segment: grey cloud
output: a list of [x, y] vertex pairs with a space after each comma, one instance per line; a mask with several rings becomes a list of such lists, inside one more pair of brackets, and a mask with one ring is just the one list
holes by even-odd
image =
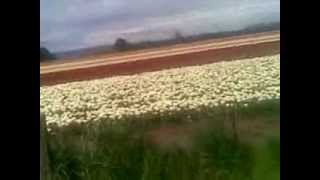
[[[100, 43], [109, 43], [117, 36], [126, 34], [130, 39], [139, 40], [144, 37], [144, 34], [149, 34], [148, 38], [155, 37], [164, 38], [166, 33], [173, 29], [180, 29], [188, 33], [223, 30], [242, 27], [251, 23], [255, 23], [279, 20], [280, 0], [178, 0], [159, 0], [157, 1], [147, 0], [49, 0], [41, 0], [41, 23], [40, 27], [41, 33], [41, 40], [45, 40], [49, 48], [55, 51], [58, 51], [96, 45]], [[141, 29], [140, 33], [135, 31]], [[125, 32], [133, 32], [129, 34]], [[158, 30], [162, 32], [155, 32]]]

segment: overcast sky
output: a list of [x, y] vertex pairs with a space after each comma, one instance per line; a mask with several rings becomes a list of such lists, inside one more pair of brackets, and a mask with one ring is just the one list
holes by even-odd
[[280, 21], [280, 0], [40, 0], [41, 5], [40, 32], [41, 42], [53, 52], [70, 50], [106, 44], [111, 44], [119, 37], [123, 37], [131, 41], [152, 40], [168, 38], [172, 37], [175, 31], [178, 30], [184, 35], [231, 30], [237, 30], [256, 23]]

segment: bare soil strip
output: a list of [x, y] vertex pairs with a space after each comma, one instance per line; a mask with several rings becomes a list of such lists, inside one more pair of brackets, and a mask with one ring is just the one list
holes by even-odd
[[185, 66], [198, 65], [228, 60], [262, 56], [276, 54], [280, 52], [280, 32], [276, 31], [277, 32], [262, 33], [230, 38], [224, 38], [224, 40], [207, 41], [194, 43], [190, 43], [189, 45], [178, 45], [164, 48], [160, 48], [148, 50], [142, 50], [135, 53], [132, 52], [98, 58], [94, 58], [77, 61], [61, 61], [57, 63], [47, 64], [40, 64], [40, 82], [41, 86], [46, 85], [51, 85], [68, 82], [94, 79], [118, 75], [128, 75], [138, 73]]
[[181, 43], [173, 45], [169, 45], [164, 47], [154, 48], [150, 48], [146, 49], [136, 50], [121, 52], [108, 53], [106, 54], [92, 55], [84, 57], [76, 58], [77, 59], [73, 58], [60, 59], [56, 61], [52, 61], [42, 62], [40, 63], [40, 67], [62, 64], [77, 62], [86, 61], [91, 61], [97, 59], [103, 59], [117, 57], [124, 57], [129, 55], [133, 55], [142, 54], [153, 52], [158, 52], [162, 50], [167, 50], [192, 47], [202, 45], [213, 44], [217, 44], [223, 42], [237, 41], [238, 40], [252, 38], [262, 37], [275, 36], [279, 36], [281, 32], [277, 31], [271, 31], [269, 32], [264, 32], [260, 33], [243, 35], [227, 37], [214, 39], [207, 40], [203, 40], [189, 43]]

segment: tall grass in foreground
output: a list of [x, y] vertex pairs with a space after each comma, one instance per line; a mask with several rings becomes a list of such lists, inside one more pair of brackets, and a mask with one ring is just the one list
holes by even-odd
[[[100, 123], [80, 125], [75, 124], [67, 128], [53, 130], [50, 135], [50, 156], [54, 179], [59, 180], [158, 180], [267, 180], [273, 180], [280, 179], [279, 172], [280, 151], [279, 128], [279, 101], [273, 101], [259, 105], [255, 105], [244, 108], [237, 108], [237, 112], [224, 109], [214, 112], [190, 115], [193, 122], [186, 123], [186, 116], [170, 117], [170, 121], [154, 120], [150, 123], [142, 125], [132, 124], [128, 126], [112, 126]], [[233, 121], [237, 127], [231, 126]], [[236, 133], [237, 139], [233, 135]]]

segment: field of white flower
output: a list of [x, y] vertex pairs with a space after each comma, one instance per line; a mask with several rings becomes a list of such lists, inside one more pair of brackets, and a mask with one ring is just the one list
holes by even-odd
[[240, 104], [245, 106], [251, 102], [257, 102], [275, 99], [280, 99], [280, 55], [263, 57], [229, 62], [214, 63], [207, 65], [188, 67], [145, 73], [137, 75], [115, 77], [83, 82], [76, 82], [40, 88], [40, 106], [41, 110], [47, 117], [47, 122], [49, 125], [53, 123], [59, 126], [65, 126], [72, 122], [84, 122], [104, 120], [110, 122], [115, 122], [128, 119], [143, 119], [146, 117], [156, 117], [170, 115], [185, 111], [197, 111], [202, 108], [214, 108], [220, 106], [231, 106]]

